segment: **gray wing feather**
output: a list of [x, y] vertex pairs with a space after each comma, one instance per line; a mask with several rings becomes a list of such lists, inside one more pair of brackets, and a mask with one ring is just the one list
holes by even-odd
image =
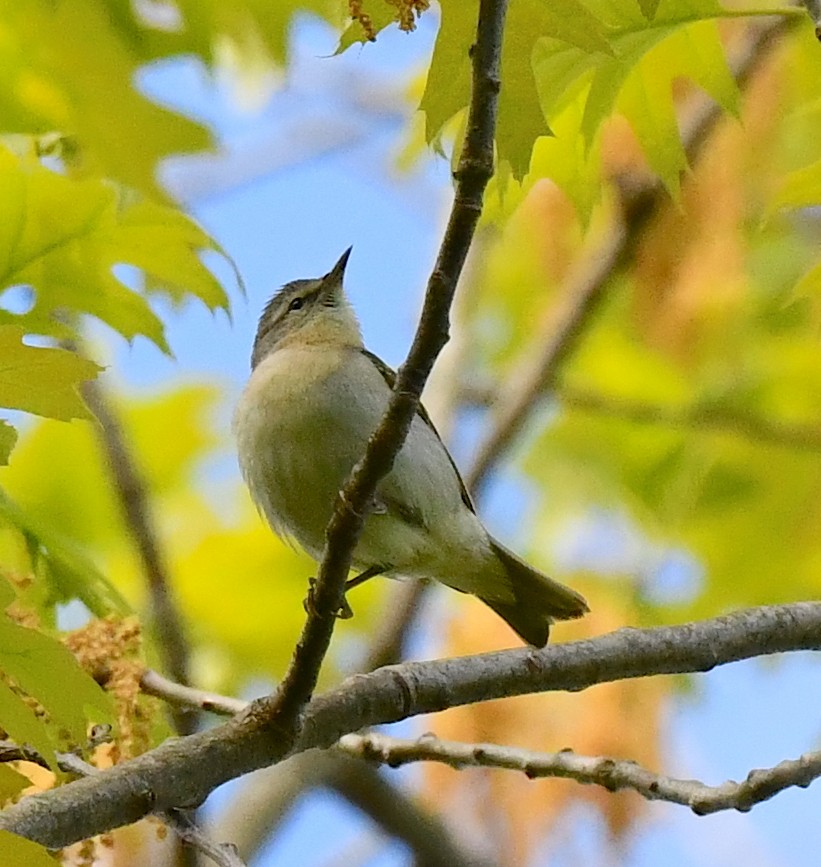
[[[456, 475], [460, 488], [462, 502], [469, 510], [475, 514], [475, 507], [458, 469], [452, 457], [440, 437], [430, 417], [421, 402], [417, 406], [417, 414], [435, 435], [440, 442]], [[383, 378], [388, 387], [393, 390], [397, 377], [396, 373], [375, 354], [362, 347], [361, 353], [368, 358]]]

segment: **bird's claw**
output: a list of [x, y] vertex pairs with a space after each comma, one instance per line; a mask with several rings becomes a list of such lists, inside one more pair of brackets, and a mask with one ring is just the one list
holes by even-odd
[[[315, 577], [310, 577], [308, 583], [309, 583], [308, 592], [303, 602], [304, 609], [309, 615], [316, 616], [323, 616], [323, 613], [319, 611], [316, 605], [316, 595], [315, 591], [317, 580]], [[355, 615], [347, 601], [343, 595], [342, 601], [338, 609], [331, 613], [333, 617], [344, 620], [350, 619]]]

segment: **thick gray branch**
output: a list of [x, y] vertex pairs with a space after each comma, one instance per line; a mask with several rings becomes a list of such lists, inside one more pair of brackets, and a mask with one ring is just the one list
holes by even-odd
[[[644, 676], [708, 671], [716, 666], [748, 658], [782, 652], [821, 649], [821, 602], [805, 602], [750, 609], [705, 621], [651, 629], [623, 629], [597, 638], [549, 646], [541, 651], [525, 648], [456, 659], [409, 663], [350, 678], [337, 688], [315, 698], [306, 709], [302, 731], [296, 750], [331, 746], [342, 736], [360, 729], [460, 705], [528, 693], [558, 690], [577, 691], [599, 683]], [[146, 754], [95, 775], [28, 798], [0, 813], [0, 826], [55, 849], [134, 821], [151, 812], [196, 805], [221, 783], [284, 758], [289, 749], [285, 740], [249, 711], [210, 731], [168, 741]]]

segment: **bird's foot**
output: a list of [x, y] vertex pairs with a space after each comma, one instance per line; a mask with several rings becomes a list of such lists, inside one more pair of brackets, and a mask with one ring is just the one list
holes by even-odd
[[[303, 606], [305, 610], [309, 615], [318, 616], [324, 616], [324, 612], [320, 612], [316, 605], [316, 595], [315, 591], [317, 580], [315, 577], [310, 577], [308, 592], [303, 602]], [[351, 618], [355, 615], [344, 596], [342, 602], [337, 610], [332, 612], [331, 616], [340, 619], [346, 620]]]

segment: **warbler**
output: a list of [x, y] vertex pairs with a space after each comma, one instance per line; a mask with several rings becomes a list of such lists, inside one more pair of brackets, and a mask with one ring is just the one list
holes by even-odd
[[[342, 287], [350, 247], [324, 277], [290, 281], [267, 302], [260, 319], [252, 351], [251, 376], [235, 410], [234, 425], [241, 471], [257, 506], [277, 535], [298, 542], [316, 561], [322, 557], [325, 532], [336, 498], [387, 408], [396, 373], [364, 347], [359, 323]], [[527, 644], [545, 646], [552, 621], [580, 617], [588, 610], [584, 597], [525, 563], [485, 531], [456, 466], [421, 404], [391, 471], [380, 481], [352, 561], [361, 574], [348, 582], [347, 589], [378, 574], [436, 580], [452, 588], [475, 595], [500, 615]]]

